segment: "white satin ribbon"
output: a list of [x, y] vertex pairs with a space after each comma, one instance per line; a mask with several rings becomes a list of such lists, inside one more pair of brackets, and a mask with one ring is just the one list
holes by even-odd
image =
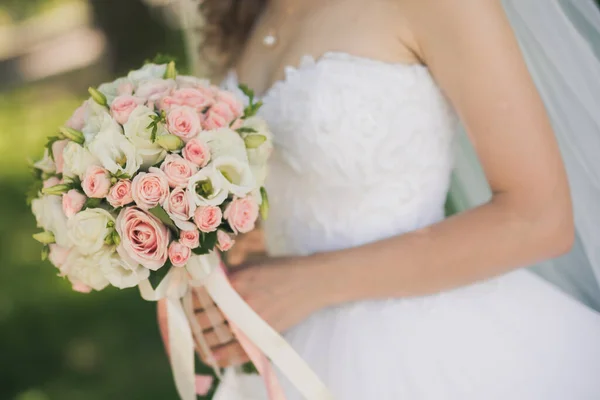
[[[230, 322], [261, 351], [267, 356], [270, 360], [307, 400], [332, 400], [333, 397], [326, 387], [306, 363], [279, 334], [257, 315], [232, 287], [220, 267], [220, 259], [216, 253], [202, 256], [195, 256], [191, 258], [185, 268], [172, 268], [154, 291], [147, 280], [140, 283], [139, 290], [145, 300], [156, 301], [166, 297], [167, 301], [170, 360], [178, 392], [182, 400], [195, 400], [194, 339], [191, 326], [193, 318], [189, 322], [180, 299], [192, 288], [204, 287], [219, 308]], [[207, 344], [200, 341], [202, 348]]]

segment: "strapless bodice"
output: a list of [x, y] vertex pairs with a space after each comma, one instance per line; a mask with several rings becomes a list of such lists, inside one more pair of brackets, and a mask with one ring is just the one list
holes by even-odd
[[[288, 67], [284, 79], [274, 84], [263, 97], [264, 105], [261, 112], [273, 131], [275, 147], [266, 184], [270, 199], [271, 212], [265, 227], [268, 250], [273, 255], [307, 254], [356, 246], [423, 227], [443, 218], [452, 165], [452, 141], [457, 124], [455, 114], [426, 67], [419, 65], [391, 64], [340, 53], [328, 53], [317, 60], [305, 56], [298, 68]], [[237, 86], [235, 75], [231, 73], [224, 85], [231, 89]]]

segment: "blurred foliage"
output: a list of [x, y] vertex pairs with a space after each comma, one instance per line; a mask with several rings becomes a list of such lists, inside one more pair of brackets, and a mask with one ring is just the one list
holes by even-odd
[[[101, 30], [111, 29], [111, 23], [121, 24], [136, 35], [109, 36], [109, 54], [114, 62], [110, 71], [96, 65], [85, 70], [27, 85], [8, 92], [0, 92], [0, 355], [0, 400], [36, 400], [177, 399], [169, 364], [160, 337], [156, 321], [155, 304], [142, 300], [135, 289], [124, 290], [108, 289], [102, 292], [85, 295], [73, 292], [68, 282], [57, 276], [57, 271], [51, 264], [40, 260], [41, 246], [30, 237], [36, 230], [34, 218], [25, 203], [25, 194], [30, 183], [28, 159], [40, 157], [47, 136], [54, 134], [86, 96], [85, 87], [141, 66], [145, 59], [152, 58], [159, 52], [168, 52], [180, 60], [185, 60], [180, 32], [174, 32], [161, 25], [160, 18], [147, 10], [143, 13], [132, 7], [124, 17], [118, 12], [128, 9], [123, 4], [141, 3], [137, 0], [99, 0], [94, 11], [115, 16], [112, 21], [105, 18]], [[0, 0], [0, 16], [8, 14], [15, 22], [63, 3], [83, 0]], [[184, 70], [183, 62], [178, 67]], [[115, 9], [121, 3], [121, 10]], [[127, 57], [120, 56], [127, 51]]]
[[[42, 13], [58, 6], [68, 3], [78, 2], [83, 0], [2, 0], [0, 3], [0, 14], [8, 16], [12, 22], [17, 22]], [[4, 21], [0, 20], [0, 24]]]

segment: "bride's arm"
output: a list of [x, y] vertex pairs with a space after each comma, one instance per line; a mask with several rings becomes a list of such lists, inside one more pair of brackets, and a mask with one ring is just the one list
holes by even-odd
[[338, 302], [369, 298], [424, 295], [476, 282], [568, 251], [573, 241], [574, 231], [571, 201], [564, 166], [545, 109], [533, 83], [499, 1], [463, 0], [400, 0], [414, 33], [418, 53], [422, 56], [435, 78], [458, 112], [475, 147], [493, 192], [493, 198], [489, 203], [455, 216], [425, 229], [358, 248], [314, 256], [310, 264], [319, 265], [319, 273], [331, 273], [329, 293], [337, 297], [331, 301]]

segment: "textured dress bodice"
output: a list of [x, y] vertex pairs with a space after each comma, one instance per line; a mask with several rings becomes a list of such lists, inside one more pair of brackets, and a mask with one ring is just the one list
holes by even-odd
[[418, 65], [390, 64], [340, 53], [328, 53], [317, 60], [305, 56], [298, 68], [287, 67], [285, 77], [268, 90], [263, 99], [262, 115], [269, 124], [274, 136], [275, 150], [271, 160], [266, 186], [270, 197], [271, 213], [265, 225], [268, 250], [272, 255], [303, 254], [352, 247], [423, 227], [443, 218], [452, 162], [451, 146], [456, 120], [453, 111], [425, 67]]

